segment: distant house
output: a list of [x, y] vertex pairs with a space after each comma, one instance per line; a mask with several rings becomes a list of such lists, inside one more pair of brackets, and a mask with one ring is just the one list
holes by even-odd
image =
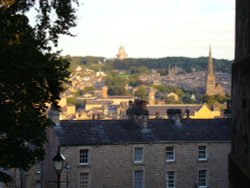
[[175, 102], [176, 101], [179, 101], [179, 96], [176, 94], [172, 92], [168, 94], [167, 93], [167, 98], [173, 98]]
[[185, 118], [187, 117], [186, 111], [189, 110], [189, 118], [194, 119], [208, 119], [219, 118], [222, 116], [220, 111], [216, 109], [211, 109], [205, 104], [171, 104], [167, 105], [148, 105], [147, 108], [149, 112], [149, 118], [152, 119], [156, 118], [156, 116], [159, 118], [167, 118], [167, 114], [166, 112], [168, 109], [175, 108], [181, 109], [182, 113], [182, 117]]

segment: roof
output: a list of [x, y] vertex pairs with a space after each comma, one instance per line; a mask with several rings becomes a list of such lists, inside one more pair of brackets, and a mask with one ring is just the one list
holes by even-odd
[[[109, 96], [106, 98], [106, 100], [111, 99], [127, 99], [134, 100], [134, 97], [129, 96], [117, 95], [112, 95], [114, 96]], [[102, 101], [103, 99], [104, 98], [101, 99]], [[105, 99], [104, 99], [104, 100], [105, 100]]]
[[86, 100], [86, 105], [96, 105], [97, 104], [102, 105], [107, 104], [105, 105], [112, 104], [112, 101], [100, 100]]
[[170, 119], [162, 119], [158, 120], [148, 120], [148, 132], [142, 132], [142, 127], [131, 120], [94, 120], [72, 121], [60, 121], [61, 128], [55, 129], [61, 145], [64, 146], [97, 145], [125, 144], [134, 143], [150, 143], [173, 142], [230, 142], [229, 131], [229, 119], [185, 119], [181, 120], [182, 125], [180, 126], [175, 125]]
[[195, 112], [199, 111], [202, 106], [204, 105], [202, 104], [183, 104], [177, 105], [179, 104], [175, 104], [173, 105], [147, 105], [147, 109], [149, 113], [149, 116], [155, 116], [156, 112], [158, 112], [161, 117], [167, 116], [167, 113], [166, 113], [168, 109], [176, 108], [181, 109], [183, 115], [188, 108], [190, 111], [190, 115], [194, 115], [194, 111]]

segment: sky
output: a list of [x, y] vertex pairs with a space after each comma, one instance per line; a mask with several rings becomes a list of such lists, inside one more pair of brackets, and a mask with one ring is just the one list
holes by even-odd
[[234, 44], [235, 4], [235, 0], [80, 0], [80, 5], [77, 12], [78, 17], [77, 26], [70, 31], [77, 37], [62, 36], [59, 41], [59, 49], [62, 49], [62, 55], [81, 56], [100, 56], [108, 58], [115, 58], [120, 46], [123, 45], [129, 58], [158, 58], [172, 56], [180, 56], [193, 57], [208, 56], [209, 44], [212, 48], [212, 54], [214, 58], [234, 59]]

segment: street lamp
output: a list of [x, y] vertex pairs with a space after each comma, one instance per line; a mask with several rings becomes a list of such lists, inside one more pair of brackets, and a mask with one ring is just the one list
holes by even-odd
[[61, 173], [64, 167], [65, 158], [60, 152], [60, 147], [58, 147], [57, 153], [55, 157], [53, 158], [54, 166], [55, 170], [57, 174], [57, 188], [60, 188], [60, 179]]

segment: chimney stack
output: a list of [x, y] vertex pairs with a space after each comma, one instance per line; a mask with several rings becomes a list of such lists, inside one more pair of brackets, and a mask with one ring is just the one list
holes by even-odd
[[227, 118], [231, 118], [231, 110], [232, 112], [231, 104], [231, 100], [227, 100], [226, 103], [226, 109], [224, 111], [224, 117]]
[[176, 124], [174, 125], [180, 126], [181, 124], [181, 109], [171, 108], [172, 109], [168, 109], [167, 112], [168, 118]]
[[48, 112], [48, 116], [53, 122], [55, 126], [53, 127], [60, 127], [60, 122], [59, 118], [60, 114], [58, 109], [53, 105], [52, 104]]
[[190, 111], [187, 107], [186, 112], [186, 119], [190, 119]]
[[129, 108], [127, 110], [127, 115], [129, 119], [133, 119], [136, 123], [142, 127], [144, 132], [147, 128], [147, 124], [148, 116], [149, 115], [148, 111], [146, 107], [147, 103], [147, 101], [143, 100], [136, 99], [133, 104], [131, 100], [129, 103]]

